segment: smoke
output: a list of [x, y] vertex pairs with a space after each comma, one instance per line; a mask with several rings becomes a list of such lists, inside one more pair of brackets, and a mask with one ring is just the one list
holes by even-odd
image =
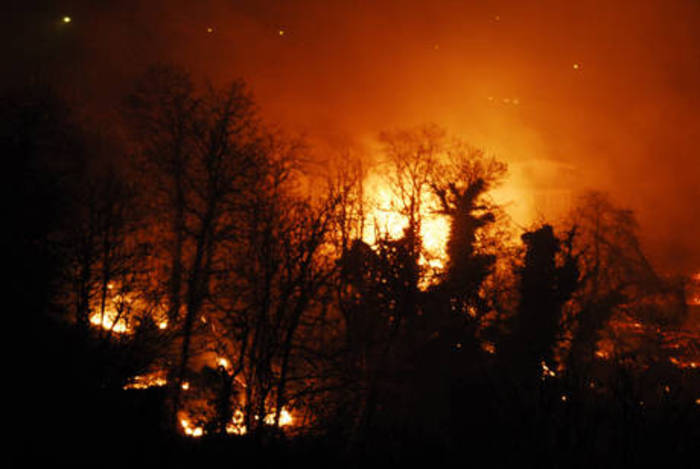
[[[118, 2], [43, 2], [16, 10], [20, 18], [5, 30], [10, 60], [17, 64], [2, 81], [50, 80], [90, 108], [104, 112], [116, 103], [133, 81], [152, 62], [175, 62], [187, 66], [198, 79], [210, 78], [217, 85], [239, 76], [249, 81], [266, 119], [323, 142], [346, 141], [368, 143], [383, 129], [434, 122], [510, 163], [511, 179], [501, 192], [519, 223], [539, 215], [554, 216], [566, 210], [577, 191], [593, 188], [609, 191], [618, 202], [637, 211], [646, 244], [657, 264], [668, 271], [689, 272], [700, 268], [699, 159], [697, 144], [700, 139], [700, 4], [695, 0], [607, 2], [560, 2], [356, 1], [146, 1]], [[71, 15], [70, 24], [60, 24], [62, 15]]]

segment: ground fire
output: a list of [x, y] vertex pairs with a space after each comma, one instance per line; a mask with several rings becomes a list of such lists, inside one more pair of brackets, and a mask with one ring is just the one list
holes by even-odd
[[26, 373], [7, 372], [20, 399], [6, 400], [21, 415], [10, 422], [20, 441], [19, 467], [42, 455], [66, 467], [211, 467], [246, 464], [256, 467], [460, 467], [478, 461], [490, 467], [685, 467], [697, 459], [700, 426], [700, 228], [698, 183], [700, 7], [695, 0], [627, 2], [484, 2], [420, 1], [253, 0], [50, 2], [41, 0], [10, 5], [1, 43], [7, 68], [0, 76], [0, 143], [7, 208], [3, 211], [8, 292], [5, 331], [20, 346], [8, 362]]

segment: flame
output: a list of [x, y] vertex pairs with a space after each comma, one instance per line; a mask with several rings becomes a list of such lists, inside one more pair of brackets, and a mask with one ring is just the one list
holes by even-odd
[[244, 414], [240, 409], [236, 409], [233, 414], [232, 421], [228, 423], [226, 427], [226, 431], [228, 434], [243, 435], [247, 433], [247, 430], [244, 424]]
[[691, 284], [689, 287], [688, 304], [692, 306], [700, 306], [700, 271], [691, 276]]
[[542, 375], [541, 378], [543, 381], [547, 379], [547, 377], [554, 377], [556, 376], [556, 372], [548, 367], [547, 363], [543, 360], [541, 362], [542, 371]]
[[[291, 425], [294, 420], [291, 414], [283, 407], [280, 412], [279, 425], [280, 427], [287, 426]], [[270, 425], [274, 425], [275, 414], [274, 412], [267, 415], [264, 420], [265, 424]]]
[[[401, 203], [389, 186], [380, 180], [378, 176], [369, 176], [366, 182], [368, 193], [368, 204], [370, 208], [365, 218], [364, 230], [362, 234], [363, 240], [371, 245], [375, 245], [379, 238], [386, 237], [390, 239], [398, 239], [402, 237], [409, 222], [408, 217], [401, 213]], [[436, 269], [443, 269], [446, 258], [446, 246], [449, 233], [449, 222], [446, 216], [435, 213], [436, 200], [431, 194], [425, 193], [421, 202], [421, 226], [420, 233], [426, 255], [421, 256], [420, 263]]]
[[[133, 332], [130, 322], [134, 317], [135, 312], [144, 311], [151, 308], [140, 299], [122, 291], [120, 285], [111, 282], [106, 285], [108, 294], [103, 315], [101, 305], [92, 305], [92, 310], [96, 311], [90, 315], [89, 321], [93, 326], [97, 327], [120, 334], [124, 334]], [[153, 310], [149, 313], [150, 317], [161, 331], [168, 328], [169, 324], [165, 312], [162, 310]]]
[[138, 375], [131, 378], [129, 383], [124, 386], [123, 389], [147, 389], [153, 387], [161, 387], [166, 385], [167, 381], [164, 370], [159, 370], [143, 375]]
[[622, 352], [630, 348], [639, 346], [640, 341], [648, 340], [651, 334], [656, 338], [660, 337], [662, 341], [661, 346], [672, 355], [668, 357], [668, 362], [680, 369], [697, 369], [699, 365], [699, 357], [696, 345], [700, 337], [696, 326], [691, 323], [684, 324], [678, 329], [671, 328], [667, 329], [652, 326], [647, 323], [642, 323], [631, 318], [622, 316], [611, 319], [608, 325], [609, 335], [599, 340], [596, 345], [595, 357], [606, 361], [613, 358], [620, 352], [615, 348], [620, 347]]
[[199, 426], [193, 426], [189, 419], [184, 417], [180, 419], [180, 423], [184, 431], [185, 435], [197, 438], [202, 436], [204, 433], [203, 427]]
[[116, 333], [126, 333], [130, 331], [123, 316], [119, 318], [119, 315], [116, 311], [108, 310], [103, 315], [98, 312], [90, 316], [90, 323], [95, 326], [100, 327], [106, 330], [110, 330]]
[[226, 370], [228, 370], [230, 367], [230, 361], [223, 357], [218, 357], [217, 360], [217, 366], [224, 368]]
[[[245, 435], [247, 431], [244, 414], [240, 409], [236, 409], [233, 414], [231, 421], [226, 425], [226, 431], [228, 434], [241, 435]], [[280, 412], [279, 427], [287, 427], [294, 424], [294, 418], [292, 415], [287, 409], [283, 407]], [[274, 425], [275, 416], [275, 412], [268, 413], [263, 420], [266, 425]], [[259, 416], [255, 416], [255, 420], [259, 420]]]

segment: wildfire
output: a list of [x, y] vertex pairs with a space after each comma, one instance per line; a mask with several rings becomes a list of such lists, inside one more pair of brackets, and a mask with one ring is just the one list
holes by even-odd
[[244, 414], [240, 409], [236, 409], [232, 417], [232, 421], [228, 423], [226, 427], [226, 431], [228, 434], [243, 435], [247, 432], [244, 422]]
[[132, 378], [129, 383], [125, 385], [123, 389], [147, 389], [153, 387], [161, 387], [166, 385], [167, 381], [164, 370], [159, 370], [148, 374], [142, 375], [138, 375]]
[[[408, 217], [401, 213], [400, 202], [391, 189], [377, 177], [370, 177], [366, 184], [369, 193], [368, 202], [370, 209], [365, 218], [365, 225], [362, 237], [370, 245], [376, 244], [378, 238], [385, 237], [392, 239], [398, 239], [402, 237], [409, 222]], [[449, 224], [446, 217], [438, 214], [431, 208], [435, 206], [435, 201], [430, 194], [424, 194], [421, 213], [421, 226], [420, 233], [426, 254], [419, 259], [422, 264], [438, 269], [443, 268], [446, 257], [446, 245], [449, 232]]]
[[486, 352], [492, 355], [496, 354], [496, 348], [494, 342], [484, 341], [481, 345], [482, 349]]
[[204, 433], [203, 427], [199, 426], [195, 426], [191, 423], [189, 419], [184, 417], [180, 419], [180, 423], [184, 431], [185, 435], [197, 438], [202, 436]]
[[[226, 425], [226, 433], [234, 435], [245, 435], [247, 431], [244, 414], [240, 409], [236, 409], [233, 414], [231, 421]], [[180, 424], [185, 435], [197, 438], [205, 434], [203, 426], [193, 424], [191, 420], [183, 411], [179, 413]], [[292, 415], [286, 408], [282, 408], [280, 412], [279, 423], [279, 427], [287, 427], [294, 424], [294, 419]], [[275, 413], [271, 412], [265, 416], [264, 421], [265, 425], [274, 425], [275, 421]], [[256, 415], [256, 420], [260, 419]]]
[[227, 359], [223, 357], [219, 357], [217, 360], [217, 366], [218, 366], [226, 370], [228, 370], [230, 367], [230, 363]]
[[[292, 425], [293, 421], [292, 415], [283, 407], [280, 412], [279, 425], [280, 427]], [[264, 420], [265, 424], [270, 425], [274, 425], [275, 413], [271, 413], [266, 416]]]
[[688, 304], [692, 306], [700, 306], [700, 271], [691, 276], [691, 284], [689, 288]]
[[127, 325], [125, 318], [120, 316], [116, 311], [105, 311], [104, 315], [98, 312], [90, 316], [90, 323], [95, 326], [120, 334], [129, 332], [130, 330]]
[[669, 357], [669, 362], [679, 368], [684, 369], [686, 368], [695, 369], [699, 366], [697, 363], [693, 361], [687, 362], [688, 361], [683, 361], [675, 357]]
[[547, 363], [543, 360], [541, 362], [542, 370], [542, 374], [541, 378], [543, 381], [547, 379], [547, 377], [554, 377], [556, 376], [556, 372], [548, 367]]
[[[89, 318], [90, 324], [96, 327], [119, 334], [125, 334], [133, 332], [132, 322], [135, 318], [134, 313], [150, 309], [141, 299], [133, 297], [130, 293], [124, 293], [119, 286], [112, 282], [106, 285], [108, 294], [104, 305], [98, 304], [92, 304], [92, 313]], [[160, 330], [164, 330], [169, 327], [169, 323], [165, 314], [162, 310], [151, 311], [150, 318]]]

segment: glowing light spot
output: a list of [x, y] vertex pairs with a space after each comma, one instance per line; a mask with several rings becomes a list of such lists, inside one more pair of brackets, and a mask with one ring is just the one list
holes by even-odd
[[159, 329], [163, 330], [167, 328], [168, 326], [168, 322], [166, 321], [161, 321], [158, 325]]
[[206, 31], [208, 32], [206, 33], [213, 33], [214, 31], [215, 30], [211, 27], [207, 27]]
[[228, 369], [230, 365], [229, 361], [225, 358], [223, 357], [219, 357], [217, 360], [217, 365], [225, 369]]
[[117, 313], [113, 311], [105, 311], [105, 314], [96, 313], [91, 316], [89, 320], [92, 325], [119, 334], [129, 332], [125, 319]]
[[190, 385], [189, 382], [186, 381], [181, 384], [181, 389], [186, 391], [190, 389]]
[[572, 66], [573, 69], [578, 71], [582, 69], [582, 65], [579, 63], [574, 63]]
[[[283, 407], [280, 412], [279, 423], [279, 427], [291, 425], [293, 422], [293, 418], [291, 414]], [[275, 417], [274, 413], [269, 413], [271, 414], [266, 415], [264, 419], [264, 423], [268, 425], [274, 425], [274, 417]]]
[[247, 430], [244, 424], [244, 414], [240, 409], [236, 409], [233, 414], [232, 421], [227, 424], [226, 428], [226, 432], [229, 434], [244, 435], [247, 431]]
[[66, 23], [70, 23], [72, 20], [73, 19], [69, 16], [65, 16], [62, 18], [62, 22], [68, 24]]
[[567, 396], [563, 394], [561, 397], [561, 401], [564, 402], [566, 402], [568, 400]]
[[188, 436], [194, 437], [196, 438], [201, 437], [204, 433], [203, 428], [198, 426], [196, 427], [192, 426], [192, 425], [188, 418], [181, 417], [180, 422], [184, 432]]
[[285, 31], [284, 29], [279, 29], [278, 31], [278, 35], [280, 36], [284, 36], [286, 32]]
[[279, 422], [280, 426], [287, 426], [292, 424], [293, 422], [293, 418], [291, 414], [287, 410], [283, 408], [280, 413], [280, 417]]

